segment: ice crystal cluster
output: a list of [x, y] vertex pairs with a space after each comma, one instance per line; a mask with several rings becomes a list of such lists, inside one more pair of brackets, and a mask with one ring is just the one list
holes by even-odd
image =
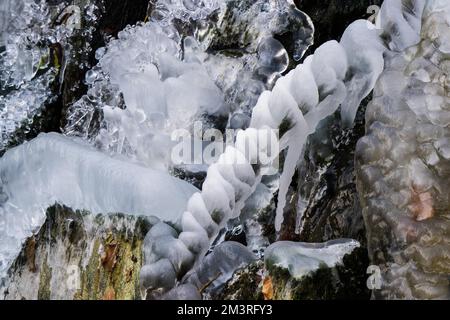
[[[308, 17], [292, 5], [284, 2], [272, 2], [248, 0], [242, 2], [251, 8], [240, 25], [233, 24], [236, 20], [228, 16], [239, 13], [241, 2], [231, 1], [208, 1], [159, 1], [151, 6], [150, 21], [145, 24], [127, 28], [119, 33], [118, 38], [97, 51], [98, 65], [87, 73], [86, 82], [89, 86], [88, 94], [70, 108], [66, 134], [81, 136], [89, 139], [102, 149], [114, 154], [122, 154], [153, 167], [164, 168], [169, 166], [170, 135], [174, 129], [188, 128], [196, 120], [201, 120], [203, 116], [227, 117], [230, 111], [229, 126], [235, 129], [248, 127], [251, 110], [263, 90], [270, 88], [277, 77], [288, 68], [289, 58], [282, 44], [272, 36], [288, 27], [298, 29], [293, 37], [298, 46], [296, 55], [302, 55], [312, 42], [313, 26]], [[213, 39], [217, 39], [217, 33], [222, 33], [233, 30], [239, 34], [226, 34], [224, 43], [212, 44]], [[217, 47], [225, 47], [237, 41], [239, 45], [234, 53]], [[97, 119], [99, 111], [102, 116], [101, 128], [92, 125]], [[210, 16], [218, 12], [224, 13], [215, 24]], [[186, 29], [182, 23], [191, 25], [192, 31]], [[245, 39], [234, 39], [243, 35], [248, 35]], [[201, 24], [206, 21], [210, 21], [205, 27]]]
[[[174, 130], [187, 128], [203, 114], [213, 115], [225, 112], [223, 94], [208, 76], [204, 68], [194, 56], [189, 54], [189, 48], [195, 41], [190, 38], [184, 40], [185, 53], [182, 61], [179, 43], [168, 36], [158, 24], [152, 22], [141, 26], [126, 29], [120, 32], [117, 40], [111, 41], [107, 49], [101, 48], [99, 54], [104, 51], [97, 66], [86, 74], [86, 82], [92, 85], [87, 95], [71, 108], [76, 112], [70, 116], [77, 120], [69, 125], [68, 133], [77, 134], [76, 127], [80, 121], [85, 121], [88, 114], [80, 118], [79, 112], [85, 111], [95, 104], [95, 108], [101, 107], [104, 124], [95, 138], [95, 143], [102, 149], [118, 154], [125, 154], [152, 167], [165, 167], [170, 159], [171, 134]], [[178, 91], [177, 95], [170, 94]]]
[[[93, 4], [88, 4], [81, 9], [77, 5], [65, 6], [62, 2], [58, 5], [48, 5], [46, 1], [22, 0], [24, 1], [4, 0], [0, 6], [0, 80], [0, 137], [0, 150], [4, 149], [17, 130], [29, 131], [34, 118], [40, 115], [45, 107], [57, 99], [58, 81], [62, 79], [65, 65], [73, 59], [74, 49], [70, 41], [71, 36], [81, 28], [81, 13], [86, 21], [95, 20], [94, 11], [97, 7]], [[87, 39], [91, 30], [87, 28], [82, 32]]]
[[4, 148], [9, 138], [20, 126], [23, 121], [31, 121], [33, 116], [52, 95], [49, 85], [57, 74], [54, 70], [48, 70], [46, 74], [39, 79], [33, 79], [41, 68], [45, 68], [49, 58], [49, 53], [45, 48], [37, 45], [49, 34], [41, 34], [39, 29], [47, 28], [51, 21], [46, 4], [38, 4], [33, 1], [14, 1], [4, 0], [1, 5], [0, 9], [2, 19], [0, 31], [0, 93], [0, 120], [1, 124], [0, 131], [0, 149]]
[[[402, 16], [386, 10], [381, 12], [381, 24], [400, 31], [404, 37], [389, 37], [389, 45], [392, 50], [386, 57], [384, 70], [378, 81], [374, 91], [374, 99], [368, 107], [366, 115], [367, 134], [359, 143], [357, 148], [358, 186], [363, 205], [363, 212], [368, 230], [369, 248], [372, 262], [382, 268], [382, 290], [375, 293], [378, 298], [410, 299], [415, 298], [449, 298], [450, 250], [449, 218], [448, 214], [449, 198], [448, 190], [450, 147], [449, 142], [450, 106], [449, 88], [450, 56], [450, 3], [446, 1], [411, 1], [410, 12]], [[387, 2], [396, 5], [395, 1]]]

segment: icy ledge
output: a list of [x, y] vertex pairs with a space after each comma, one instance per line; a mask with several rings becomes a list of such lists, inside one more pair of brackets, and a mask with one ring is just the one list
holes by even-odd
[[39, 135], [36, 139], [8, 151], [0, 160], [0, 244], [0, 277], [18, 252], [23, 241], [34, 229], [42, 224], [47, 207], [57, 202], [75, 209], [84, 209], [96, 213], [123, 213], [137, 215], [153, 215], [165, 221], [174, 221], [182, 214], [190, 197], [198, 190], [189, 184], [166, 174], [118, 159], [111, 158], [87, 145], [80, 140], [74, 140], [55, 133]]
[[342, 264], [344, 256], [351, 253], [355, 249], [361, 246], [358, 241], [350, 239], [340, 239], [322, 243], [302, 243], [283, 241], [277, 242], [268, 247], [265, 252], [265, 265], [268, 270], [272, 269], [276, 267], [288, 270], [292, 277], [298, 280], [311, 272], [323, 267], [327, 267], [331, 268], [339, 264]]

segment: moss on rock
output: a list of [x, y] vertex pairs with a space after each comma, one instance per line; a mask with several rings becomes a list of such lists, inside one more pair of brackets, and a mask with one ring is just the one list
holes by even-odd
[[145, 235], [151, 226], [150, 219], [120, 214], [93, 216], [83, 211], [74, 211], [64, 206], [56, 205], [47, 210], [47, 219], [36, 235], [30, 238], [26, 243], [21, 253], [9, 271], [9, 283], [5, 295], [5, 299], [76, 299], [80, 300], [115, 299], [125, 300], [140, 299], [139, 282], [139, 272], [142, 265], [142, 248]]

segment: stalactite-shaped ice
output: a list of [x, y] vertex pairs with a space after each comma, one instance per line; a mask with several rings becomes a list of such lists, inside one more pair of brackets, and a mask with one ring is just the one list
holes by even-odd
[[[279, 141], [280, 149], [266, 155], [270, 159], [274, 159], [281, 150], [288, 149], [281, 176], [276, 221], [276, 230], [280, 229], [283, 219], [283, 212], [287, 191], [309, 134], [313, 133], [320, 121], [335, 112], [347, 96], [353, 95], [364, 98], [371, 90], [374, 80], [382, 70], [377, 63], [368, 64], [365, 69], [349, 71], [352, 52], [360, 50], [358, 60], [371, 61], [371, 55], [376, 54], [378, 58], [385, 49], [379, 44], [378, 31], [370, 36], [378, 41], [366, 50], [364, 44], [357, 44], [357, 37], [365, 33], [367, 28], [373, 25], [366, 21], [358, 22], [348, 28], [343, 38], [347, 40], [342, 43], [334, 41], [327, 42], [317, 49], [315, 54], [307, 58], [305, 62], [277, 81], [272, 91], [263, 92], [253, 110], [250, 128], [238, 134], [235, 147], [228, 147], [217, 163], [210, 167], [201, 192], [192, 198], [180, 224], [182, 232], [179, 237], [188, 249], [195, 254], [197, 263], [218, 233], [228, 220], [238, 216], [246, 201], [255, 189], [270, 162], [262, 165], [246, 152], [244, 140], [249, 146], [258, 144], [258, 136], [263, 132], [277, 130], [284, 125], [288, 128]], [[350, 82], [358, 75], [363, 81]], [[370, 77], [364, 78], [362, 73], [371, 72]], [[354, 113], [357, 105], [351, 107], [349, 113]], [[208, 232], [198, 232], [202, 229]], [[151, 275], [157, 277], [156, 273]]]

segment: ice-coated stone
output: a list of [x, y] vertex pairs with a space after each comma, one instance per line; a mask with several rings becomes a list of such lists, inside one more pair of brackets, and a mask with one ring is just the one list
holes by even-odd
[[360, 246], [359, 242], [349, 239], [342, 239], [338, 240], [334, 240], [324, 243], [306, 243], [286, 242], [282, 241], [276, 242], [267, 248], [265, 252], [265, 265], [269, 270], [276, 267], [288, 270], [292, 277], [299, 279], [308, 274], [322, 267], [326, 267], [331, 268], [338, 264], [342, 264], [342, 260], [345, 255], [349, 254], [356, 248]]
[[37, 231], [26, 240], [14, 262], [8, 270], [8, 276], [3, 283], [0, 279], [0, 298], [7, 300], [101, 300], [131, 300], [140, 299], [139, 284], [139, 269], [141, 269], [143, 240], [148, 230], [158, 219], [150, 217], [116, 214], [102, 214], [96, 215], [84, 210], [73, 210], [67, 207], [59, 205], [55, 205], [45, 210], [46, 218], [44, 223]]
[[75, 140], [53, 133], [51, 134], [41, 134], [38, 138], [6, 152], [0, 160], [0, 170], [2, 198], [0, 205], [0, 237], [2, 244], [0, 251], [1, 271], [5, 270], [24, 239], [42, 223], [45, 216], [45, 209], [56, 202], [66, 205], [72, 208], [86, 209], [94, 213], [125, 213], [137, 215], [154, 215], [166, 221], [176, 221], [185, 208], [189, 197], [198, 190], [186, 182], [173, 178], [167, 174], [137, 165], [130, 162], [112, 158], [96, 150], [80, 140]]

